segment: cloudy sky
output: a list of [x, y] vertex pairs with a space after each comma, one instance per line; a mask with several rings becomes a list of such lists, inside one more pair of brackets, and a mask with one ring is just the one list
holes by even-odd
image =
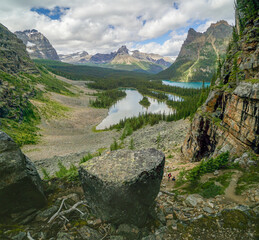
[[29, 29], [36, 29], [45, 35], [59, 53], [69, 53], [84, 50], [91, 54], [98, 52], [103, 53], [108, 53], [117, 49], [122, 45], [126, 45], [130, 50], [138, 49], [144, 52], [157, 53], [166, 56], [176, 57], [190, 27], [202, 32], [208, 28], [211, 23], [223, 19], [233, 25], [234, 17], [234, 0], [1, 0], [0, 9], [0, 22], [13, 31]]

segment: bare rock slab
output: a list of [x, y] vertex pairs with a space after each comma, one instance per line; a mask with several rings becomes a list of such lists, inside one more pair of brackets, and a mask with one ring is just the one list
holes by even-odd
[[133, 224], [139, 226], [145, 224], [150, 210], [159, 191], [164, 169], [165, 159], [164, 154], [152, 148], [137, 151], [127, 150], [123, 150], [113, 151], [102, 156], [94, 158], [83, 164], [81, 166], [79, 170], [79, 174], [84, 191], [86, 200], [96, 215], [105, 221], [112, 222], [116, 224], [127, 223]]
[[1, 178], [0, 183], [0, 215], [5, 214], [13, 213], [26, 210], [32, 208], [37, 208], [42, 207], [46, 203], [46, 199], [43, 190], [40, 177], [35, 167], [31, 161], [23, 154], [17, 144], [4, 132], [0, 131], [0, 174]]

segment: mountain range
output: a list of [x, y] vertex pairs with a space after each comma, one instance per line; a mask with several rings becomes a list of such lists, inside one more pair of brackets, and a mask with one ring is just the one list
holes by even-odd
[[67, 63], [76, 64], [93, 64], [98, 65], [103, 67], [107, 67], [111, 68], [118, 69], [148, 72], [152, 73], [156, 73], [168, 67], [172, 64], [172, 60], [168, 57], [164, 57], [160, 55], [151, 53], [143, 53], [137, 50], [131, 51], [123, 44], [117, 51], [106, 54], [98, 53], [93, 55], [89, 55], [86, 51], [74, 53], [66, 55], [60, 54], [59, 56], [62, 61]]
[[189, 29], [187, 37], [182, 46], [179, 55], [174, 63], [169, 57], [164, 57], [158, 54], [148, 53], [144, 53], [137, 50], [130, 51], [125, 45], [121, 46], [118, 50], [110, 53], [98, 53], [91, 55], [85, 51], [78, 52], [70, 54], [58, 54], [46, 37], [35, 29], [15, 32], [18, 38], [20, 38], [26, 46], [27, 51], [32, 59], [41, 59], [60, 60], [67, 63], [74, 64], [84, 64], [88, 65], [115, 69], [150, 73], [155, 74], [154, 79], [169, 79], [175, 81], [189, 82], [190, 81], [210, 81], [212, 76], [215, 71], [217, 60], [223, 56], [232, 33], [232, 28], [227, 22], [222, 20], [210, 26], [205, 33], [196, 32], [193, 28]]
[[196, 32], [193, 28], [189, 29], [187, 37], [182, 46], [179, 54], [176, 60], [170, 67], [163, 71], [162, 71], [155, 76], [160, 79], [169, 79], [173, 81], [189, 82], [192, 81], [197, 82], [206, 81], [210, 81], [215, 70], [217, 59], [222, 58], [227, 48], [230, 38], [232, 35], [232, 28], [227, 22], [222, 20], [210, 26], [205, 33]]

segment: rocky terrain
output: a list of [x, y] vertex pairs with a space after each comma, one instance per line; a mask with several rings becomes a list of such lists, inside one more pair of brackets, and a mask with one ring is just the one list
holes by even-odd
[[26, 49], [32, 59], [42, 59], [59, 60], [59, 56], [58, 56], [56, 51], [47, 38], [41, 33], [34, 29], [31, 30], [19, 31], [14, 32], [20, 40], [21, 39], [26, 46]]
[[228, 51], [226, 60], [220, 71], [218, 78], [204, 105], [197, 112], [192, 123], [188, 134], [183, 145], [182, 151], [187, 158], [192, 160], [197, 161], [207, 156], [220, 154], [220, 152], [229, 151], [233, 155], [237, 154], [239, 155], [246, 151], [250, 150], [257, 154], [259, 153], [259, 124], [258, 120], [259, 114], [259, 91], [258, 72], [259, 68], [258, 61], [258, 40], [256, 32], [256, 27], [258, 24], [258, 17], [257, 20], [247, 22], [244, 34], [236, 43], [232, 42]]
[[0, 131], [0, 150], [1, 154], [0, 159], [1, 173], [0, 196], [0, 215], [3, 215], [27, 210], [29, 208], [38, 208], [43, 207], [46, 203], [46, 199], [43, 191], [43, 187], [39, 176], [35, 167], [32, 163], [20, 150], [16, 143], [4, 132]]
[[173, 64], [167, 69], [157, 74], [156, 77], [160, 79], [170, 79], [173, 81], [189, 82], [192, 81], [210, 81], [214, 72], [215, 72], [217, 59], [223, 56], [225, 52], [232, 33], [232, 27], [225, 21], [219, 21], [208, 28], [206, 32], [202, 33], [196, 32], [193, 28], [189, 29], [187, 37], [181, 48], [180, 52], [177, 58]]
[[[144, 227], [129, 223], [115, 224], [111, 221], [102, 221], [98, 215], [93, 214], [90, 200], [86, 201], [79, 181], [76, 176], [69, 180], [54, 178], [44, 182], [44, 191], [48, 199], [48, 206], [39, 210], [35, 208], [5, 216], [1, 218], [0, 233], [2, 239], [85, 239], [90, 240], [109, 239], [140, 240], [155, 239], [186, 239], [190, 238], [201, 239], [255, 239], [258, 235], [258, 217], [259, 211], [258, 206], [259, 192], [257, 187], [244, 191], [241, 196], [234, 193], [237, 185], [237, 179], [243, 173], [238, 170], [222, 170], [209, 174], [204, 175], [201, 180], [205, 182], [211, 179], [218, 179], [226, 173], [233, 172], [234, 176], [225, 190], [225, 194], [214, 197], [206, 198], [198, 194], [187, 194], [183, 187], [176, 187], [174, 182], [167, 180], [167, 173], [170, 172], [178, 178], [177, 174], [179, 167], [191, 168], [196, 164], [184, 161], [179, 151], [179, 145], [174, 145], [171, 149], [167, 149], [163, 146], [166, 142], [161, 141], [161, 146], [166, 154], [165, 171], [160, 190], [153, 210], [149, 212], [147, 223]], [[94, 174], [92, 180], [97, 182], [90, 185], [100, 188], [99, 178], [105, 181], [110, 178], [105, 169], [105, 162], [101, 164], [103, 169], [95, 168], [95, 158], [88, 163], [82, 165], [82, 169], [91, 168], [90, 172]], [[104, 154], [99, 161], [111, 160], [116, 154], [120, 154], [121, 159], [124, 155], [119, 150], [108, 154]], [[105, 183], [105, 192], [94, 200], [99, 202], [101, 197], [107, 202], [107, 196], [112, 193]], [[245, 164], [251, 160], [247, 153], [241, 157]], [[122, 191], [131, 201], [131, 194], [139, 194], [135, 191], [127, 193]], [[135, 174], [134, 170], [131, 175], [127, 174], [119, 177], [131, 178]], [[143, 178], [144, 184], [150, 183]], [[134, 209], [128, 206], [128, 212]], [[83, 175], [87, 170], [81, 170]], [[92, 188], [86, 188], [86, 193]], [[116, 203], [113, 208], [118, 208]], [[178, 134], [183, 132], [181, 128]], [[117, 181], [112, 187], [116, 187]], [[142, 151], [137, 151], [138, 155]], [[180, 157], [177, 161], [177, 155]], [[243, 166], [247, 168], [248, 164]], [[155, 155], [151, 154], [154, 159]]]
[[170, 66], [172, 62], [171, 58], [161, 56], [157, 54], [147, 53], [143, 53], [137, 50], [133, 51], [129, 51], [126, 46], [123, 46], [116, 51], [109, 54], [104, 54], [98, 53], [94, 55], [89, 55], [86, 51], [64, 55], [59, 55], [61, 61], [69, 63], [76, 64], [90, 63], [100, 65], [104, 67], [108, 67], [118, 69], [140, 71], [146, 71], [152, 73], [156, 73]]
[[[96, 131], [94, 127], [107, 115], [107, 109], [94, 109], [89, 106], [89, 100], [94, 97], [95, 90], [88, 89], [84, 81], [73, 81], [50, 74], [41, 66], [35, 67], [29, 58], [25, 61], [27, 55], [24, 44], [4, 27], [0, 26], [0, 32], [3, 39], [0, 51], [4, 57], [4, 64], [0, 65], [0, 94], [5, 93], [0, 106], [1, 120], [1, 127], [7, 122], [7, 131], [11, 126], [14, 132], [22, 124], [21, 136], [29, 139], [23, 123], [31, 125], [30, 116], [37, 122], [43, 139], [33, 145], [25, 145], [22, 149], [31, 159], [24, 155], [18, 145], [4, 132], [0, 130], [0, 239], [29, 240], [37, 239], [64, 240], [82, 239], [91, 240], [158, 240], [181, 239], [250, 240], [259, 238], [259, 204], [258, 111], [259, 107], [258, 96], [258, 45], [257, 32], [259, 21], [258, 16], [242, 22], [239, 18], [240, 27], [235, 27], [224, 64], [218, 68], [216, 81], [212, 86], [209, 96], [193, 118], [171, 122], [161, 122], [153, 126], [144, 126], [122, 140], [122, 131]], [[123, 58], [128, 54], [125, 46], [117, 54]], [[27, 105], [16, 104], [14, 99], [26, 100]], [[31, 75], [30, 64], [37, 74]], [[245, 18], [247, 11], [237, 15]], [[193, 39], [201, 36], [193, 32]], [[243, 1], [243, 7], [247, 8], [247, 1]], [[18, 95], [9, 95], [16, 91]]]
[[13, 34], [4, 26], [0, 23], [0, 55], [1, 59], [0, 64], [0, 70], [1, 70], [8, 73], [16, 73], [20, 71], [23, 71], [27, 73], [37, 73], [37, 70], [31, 60], [27, 52], [26, 51], [25, 47], [21, 40], [19, 39]]

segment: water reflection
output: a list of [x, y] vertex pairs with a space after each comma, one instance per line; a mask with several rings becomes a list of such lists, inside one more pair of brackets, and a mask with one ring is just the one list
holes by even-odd
[[165, 113], [166, 115], [171, 114], [175, 111], [173, 110], [167, 106], [165, 102], [160, 102], [155, 99], [148, 97], [149, 102], [151, 103], [149, 107], [147, 108], [146, 108], [139, 104], [139, 101], [144, 97], [136, 90], [125, 90], [127, 96], [121, 100], [120, 100], [109, 109], [108, 116], [95, 128], [98, 130], [107, 128], [111, 126], [112, 125], [119, 123], [119, 121], [125, 118], [129, 118], [134, 116], [138, 116], [139, 114], [147, 112], [148, 113]]

